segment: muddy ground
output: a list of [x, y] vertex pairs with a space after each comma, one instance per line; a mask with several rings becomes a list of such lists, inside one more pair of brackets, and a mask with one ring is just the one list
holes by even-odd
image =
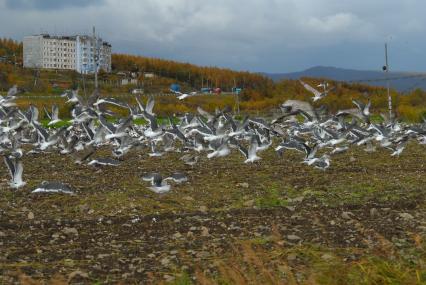
[[[263, 160], [253, 165], [246, 165], [237, 150], [229, 157], [211, 160], [202, 155], [198, 164], [193, 168], [185, 165], [178, 159], [182, 154], [171, 153], [159, 158], [149, 158], [146, 149], [135, 150], [126, 156], [120, 166], [99, 168], [75, 164], [70, 156], [62, 156], [56, 153], [27, 155], [24, 160], [24, 179], [28, 184], [21, 190], [13, 191], [8, 188], [8, 176], [4, 165], [0, 165], [0, 280], [5, 284], [21, 283], [32, 284], [68, 283], [101, 284], [129, 283], [222, 284], [419, 284], [426, 281], [425, 259], [426, 215], [426, 147], [411, 143], [399, 158], [393, 158], [385, 149], [369, 154], [358, 148], [332, 158], [332, 166], [326, 172], [301, 164], [302, 156], [290, 151], [280, 158], [271, 150], [262, 153]], [[185, 173], [190, 178], [188, 182], [173, 186], [170, 193], [158, 195], [147, 189], [148, 184], [140, 179], [144, 173], [158, 171], [165, 175], [178, 171]], [[75, 190], [76, 195], [38, 194], [29, 193], [44, 180], [65, 182]], [[107, 157], [111, 152], [106, 148], [98, 151], [94, 157]]]

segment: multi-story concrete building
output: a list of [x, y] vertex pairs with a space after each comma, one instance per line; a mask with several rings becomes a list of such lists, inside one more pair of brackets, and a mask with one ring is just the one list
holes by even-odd
[[107, 72], [111, 72], [111, 45], [99, 38], [96, 45], [94, 38], [89, 36], [52, 36], [44, 34], [40, 35], [24, 37], [23, 46], [23, 63], [24, 67], [33, 68], [56, 69], [75, 70], [80, 73], [95, 73], [95, 62], [96, 46], [97, 48], [98, 70], [103, 70]]

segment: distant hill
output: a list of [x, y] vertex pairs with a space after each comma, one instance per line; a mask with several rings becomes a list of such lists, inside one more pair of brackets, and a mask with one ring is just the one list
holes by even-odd
[[[332, 67], [317, 66], [300, 72], [288, 73], [265, 73], [263, 74], [275, 81], [286, 79], [299, 79], [305, 77], [330, 79], [332, 80], [348, 82], [353, 81], [363, 81], [361, 83], [373, 86], [386, 86], [386, 80], [379, 80], [385, 78], [384, 72], [376, 71], [367, 71], [347, 69]], [[414, 78], [396, 79], [391, 81], [391, 87], [401, 92], [407, 92], [417, 88], [420, 88], [426, 91], [426, 73], [393, 72], [390, 72], [388, 77], [393, 78], [411, 76], [419, 76]], [[366, 81], [368, 80], [378, 80], [376, 81]]]

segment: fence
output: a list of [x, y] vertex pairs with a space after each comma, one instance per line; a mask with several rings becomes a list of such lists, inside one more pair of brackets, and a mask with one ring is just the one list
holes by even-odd
[[[40, 99], [57, 98], [61, 98], [63, 97], [60, 95], [34, 95], [30, 96], [22, 95], [17, 95], [17, 98], [30, 99]], [[170, 97], [171, 96], [175, 97], [179, 96], [173, 93], [150, 93], [148, 94], [140, 94], [143, 96], [151, 96], [155, 97], [166, 96]], [[198, 93], [195, 95], [190, 96], [213, 96], [228, 95], [232, 95], [235, 93], [227, 92], [223, 92], [220, 95], [216, 94], [212, 94]], [[129, 94], [113, 94], [115, 95], [111, 95], [111, 97], [120, 98], [133, 98], [137, 95]], [[64, 96], [63, 98], [66, 99]]]

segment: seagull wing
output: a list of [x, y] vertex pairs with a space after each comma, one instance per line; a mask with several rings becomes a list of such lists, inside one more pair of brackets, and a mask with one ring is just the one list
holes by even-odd
[[153, 113], [153, 109], [155, 102], [154, 98], [152, 96], [150, 97], [149, 97], [147, 102], [146, 105], [146, 109], [145, 111], [151, 115], [155, 114]]
[[246, 148], [238, 143], [237, 144], [238, 150], [243, 154], [246, 159], [248, 159], [249, 156], [248, 151]]
[[21, 161], [17, 161], [15, 165], [15, 175], [13, 177], [13, 181], [18, 184], [21, 184], [22, 180], [23, 170], [23, 165]]
[[54, 104], [52, 107], [52, 113], [51, 120], [59, 120], [59, 109], [58, 105]]
[[364, 113], [363, 112], [365, 105], [361, 102], [356, 100], [352, 100], [353, 104], [355, 104], [360, 111], [360, 112]]
[[163, 180], [171, 179], [178, 183], [184, 182], [187, 181], [187, 177], [184, 174], [180, 173], [174, 173], [173, 175]]
[[154, 177], [157, 173], [147, 173], [149, 174], [144, 174], [146, 175], [142, 176], [142, 180], [147, 181], [153, 181]]
[[46, 108], [47, 107], [43, 106], [44, 111], [49, 120], [52, 120], [51, 114], [49, 112]]
[[5, 155], [4, 158], [5, 163], [7, 167], [12, 178], [12, 180], [15, 176], [16, 171], [15, 166], [9, 157]]
[[141, 112], [144, 112], [145, 110], [145, 109], [142, 103], [141, 102], [141, 101], [139, 96], [135, 96], [135, 99], [138, 105]]
[[308, 84], [300, 80], [300, 82], [303, 86], [305, 89], [314, 94], [315, 97], [320, 97], [322, 93], [314, 88]]
[[89, 97], [87, 101], [88, 102], [88, 106], [91, 107], [97, 102], [100, 96], [99, 90], [97, 89], [95, 89], [91, 95]]
[[37, 123], [35, 123], [34, 126], [35, 127], [38, 134], [38, 135], [42, 137], [44, 141], [47, 141], [49, 139], [49, 135], [48, 133], [42, 126]]
[[258, 139], [259, 139], [257, 135], [256, 136], [252, 136], [250, 143], [250, 145], [248, 151], [248, 158], [251, 158], [256, 156], [258, 145], [259, 147]]
[[32, 105], [30, 106], [31, 114], [31, 122], [38, 122], [38, 118], [39, 114], [38, 108]]
[[15, 96], [18, 92], [18, 90], [17, 85], [15, 85], [9, 89], [7, 95], [7, 97], [11, 97]]
[[209, 121], [212, 121], [214, 118], [215, 117], [208, 112], [204, 110], [200, 107], [197, 107], [197, 110], [200, 115], [204, 117]]
[[105, 117], [101, 115], [100, 117], [99, 115], [99, 121], [102, 126], [111, 133], [115, 133], [116, 129], [112, 124], [106, 121]]

